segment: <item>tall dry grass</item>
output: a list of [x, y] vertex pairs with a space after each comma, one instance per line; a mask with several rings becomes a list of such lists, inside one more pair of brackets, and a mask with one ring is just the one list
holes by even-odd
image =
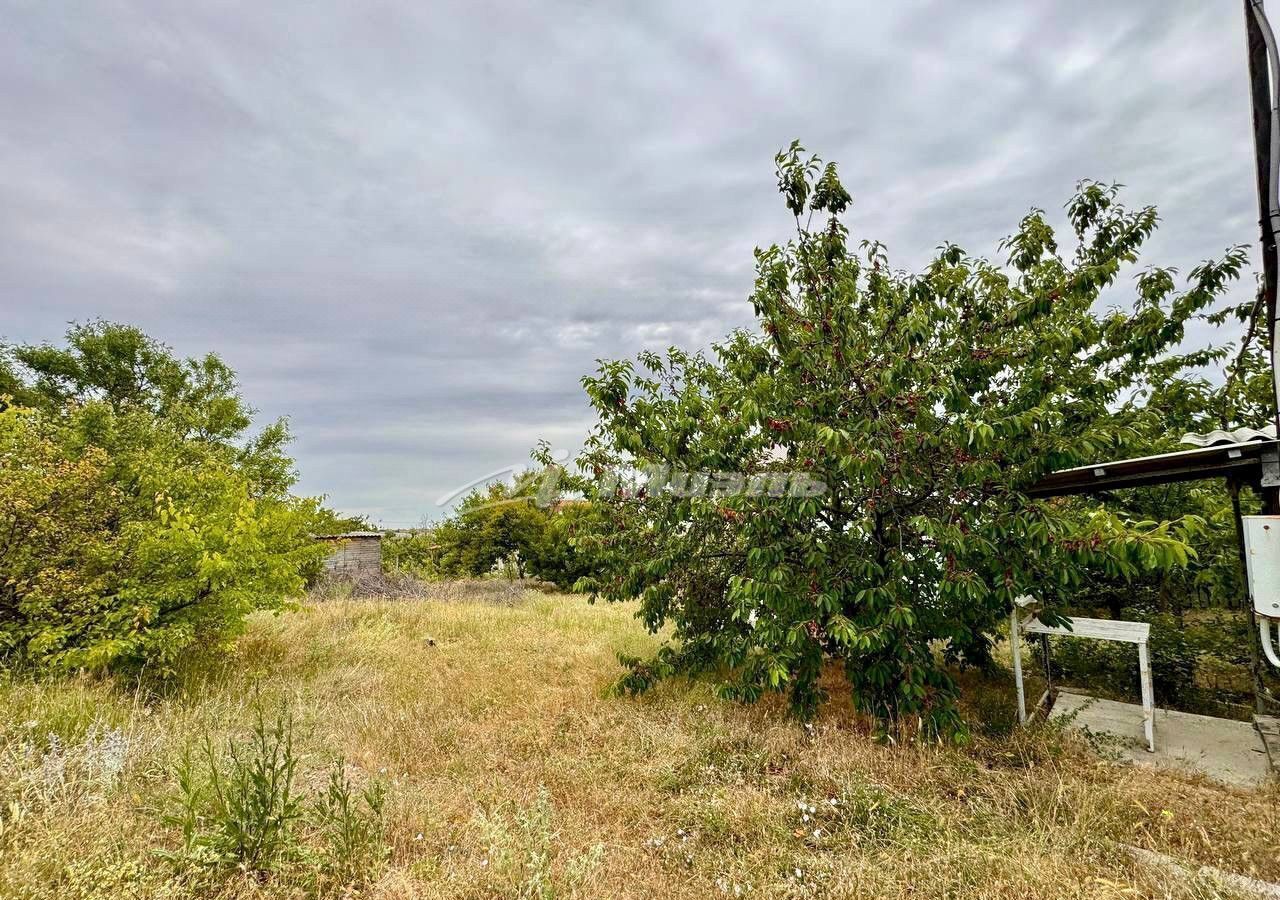
[[580, 599], [529, 593], [517, 604], [332, 599], [283, 616], [255, 618], [232, 660], [216, 668], [193, 669], [166, 691], [148, 692], [106, 678], [35, 683], [16, 677], [0, 685], [0, 897], [302, 897], [317, 893], [303, 863], [272, 876], [192, 869], [155, 853], [177, 849], [182, 836], [163, 819], [176, 800], [175, 767], [182, 754], [205, 739], [245, 735], [257, 702], [293, 709], [302, 791], [321, 792], [335, 755], [345, 756], [355, 777], [387, 780], [386, 861], [362, 893], [378, 898], [585, 897], [1217, 897], [1231, 893], [1207, 878], [1179, 878], [1131, 859], [1117, 841], [1260, 877], [1280, 880], [1280, 790], [1237, 791], [1183, 775], [1115, 767], [1073, 736], [1052, 729], [1014, 730], [1005, 685], [971, 683], [975, 714], [989, 724], [966, 749], [879, 745], [847, 704], [834, 704], [809, 728], [790, 721], [777, 703], [745, 708], [719, 701], [705, 684], [668, 684], [638, 701], [609, 696], [618, 653], [643, 654], [655, 645], [624, 606], [588, 605]]

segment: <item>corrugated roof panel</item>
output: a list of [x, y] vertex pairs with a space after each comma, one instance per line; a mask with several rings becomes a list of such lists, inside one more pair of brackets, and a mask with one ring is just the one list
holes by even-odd
[[1262, 429], [1256, 429], [1245, 427], [1230, 430], [1216, 429], [1207, 433], [1188, 433], [1183, 435], [1182, 443], [1202, 447], [1237, 444], [1241, 444], [1256, 441], [1266, 441], [1276, 439], [1276, 428], [1274, 424], [1270, 424]]

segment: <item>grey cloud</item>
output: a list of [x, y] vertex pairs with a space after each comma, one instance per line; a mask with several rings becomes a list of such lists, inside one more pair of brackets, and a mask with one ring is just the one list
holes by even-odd
[[278, 3], [273, 4], [0, 1], [0, 333], [13, 340], [57, 339], [67, 320], [101, 316], [135, 323], [189, 354], [216, 348], [241, 372], [245, 393], [266, 417], [291, 416], [303, 488], [396, 525], [434, 514], [435, 497], [477, 475], [524, 459], [538, 437], [572, 448], [590, 421], [578, 380], [596, 360], [672, 343], [701, 347], [750, 318], [751, 248], [785, 238], [788, 221], [774, 194], [771, 155], [795, 136], [840, 165], [856, 200], [849, 220], [855, 234], [885, 240], [896, 265], [915, 268], [945, 239], [987, 255], [1033, 203], [1060, 212], [1078, 177], [1123, 180], [1131, 203], [1157, 203], [1165, 219], [1150, 258], [1188, 269], [1201, 258], [1254, 237], [1256, 227], [1239, 4], [1183, 2], [702, 4]]

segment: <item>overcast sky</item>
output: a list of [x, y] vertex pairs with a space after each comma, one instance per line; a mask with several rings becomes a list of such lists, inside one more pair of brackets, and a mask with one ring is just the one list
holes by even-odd
[[524, 459], [539, 437], [574, 450], [591, 420], [578, 380], [598, 357], [628, 356], [645, 347], [702, 346], [749, 319], [753, 248], [784, 236], [788, 218], [775, 193], [771, 155], [794, 138], [839, 165], [856, 202], [847, 220], [856, 236], [884, 240], [896, 267], [918, 268], [944, 239], [987, 255], [1032, 204], [1058, 211], [1080, 177], [1123, 181], [1130, 202], [1159, 205], [1164, 222], [1150, 259], [1183, 268], [1257, 234], [1241, 3], [1230, 0], [1062, 2], [544, 2], [96, 2], [0, 0], [0, 337], [26, 342], [58, 339], [68, 321], [100, 317], [135, 324], [187, 355], [216, 350], [239, 371], [246, 396], [264, 418], [291, 417], [303, 492], [328, 494], [335, 506], [399, 527], [439, 515], [435, 500], [454, 486]]

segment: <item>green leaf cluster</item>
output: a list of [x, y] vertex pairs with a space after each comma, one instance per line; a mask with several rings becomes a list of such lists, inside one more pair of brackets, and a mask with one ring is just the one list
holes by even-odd
[[247, 436], [251, 412], [237, 395], [234, 376], [216, 357], [183, 361], [133, 328], [97, 323], [72, 328], [67, 347], [9, 347], [3, 352], [16, 389], [0, 408], [0, 662], [52, 670], [133, 667], [166, 674], [186, 650], [222, 648], [254, 609], [281, 609], [302, 589], [304, 572], [316, 568], [324, 551], [311, 536], [326, 519], [318, 501], [292, 497], [293, 463], [283, 450], [289, 434], [282, 421]]
[[[1126, 207], [1117, 186], [1083, 181], [1065, 208], [1072, 234], [1062, 243], [1042, 209], [1028, 212], [995, 263], [947, 243], [918, 274], [894, 269], [882, 244], [852, 240], [841, 217], [851, 202], [834, 168], [794, 144], [776, 156], [779, 187], [796, 229], [789, 242], [757, 250], [753, 305], [759, 328], [733, 332], [707, 355], [678, 350], [601, 363], [583, 383], [599, 421], [566, 488], [583, 492], [595, 512], [590, 530], [574, 541], [598, 566], [577, 587], [613, 599], [639, 599], [649, 628], [673, 628], [674, 639], [653, 662], [630, 661], [627, 689], [639, 689], [668, 672], [714, 672], [725, 695], [750, 701], [770, 692], [785, 693], [798, 714], [812, 714], [840, 674], [858, 706], [892, 730], [955, 737], [965, 733], [948, 664], [988, 665], [997, 626], [1020, 594], [1036, 595], [1050, 620], [1091, 572], [1123, 579], [1187, 566], [1197, 517], [1134, 518], [1076, 501], [1031, 500], [1026, 489], [1050, 470], [1124, 456], [1150, 443], [1152, 411], [1133, 402], [1205, 363], [1206, 356], [1180, 349], [1190, 321], [1210, 316], [1246, 263], [1241, 247], [1196, 267], [1180, 290], [1170, 269], [1145, 269], [1128, 279], [1158, 221], [1155, 209]], [[826, 485], [824, 493], [787, 496], [733, 490], [735, 484], [797, 474]], [[709, 478], [705, 491], [671, 490], [671, 473], [737, 473]]]
[[465, 495], [449, 517], [422, 535], [388, 541], [383, 555], [390, 563], [418, 573], [438, 577], [482, 577], [500, 570], [514, 577], [534, 576], [568, 589], [591, 570], [589, 561], [576, 550], [573, 540], [592, 513], [588, 505], [558, 498], [555, 491], [561, 472], [553, 464], [524, 473], [512, 481], [498, 481], [476, 489]]

